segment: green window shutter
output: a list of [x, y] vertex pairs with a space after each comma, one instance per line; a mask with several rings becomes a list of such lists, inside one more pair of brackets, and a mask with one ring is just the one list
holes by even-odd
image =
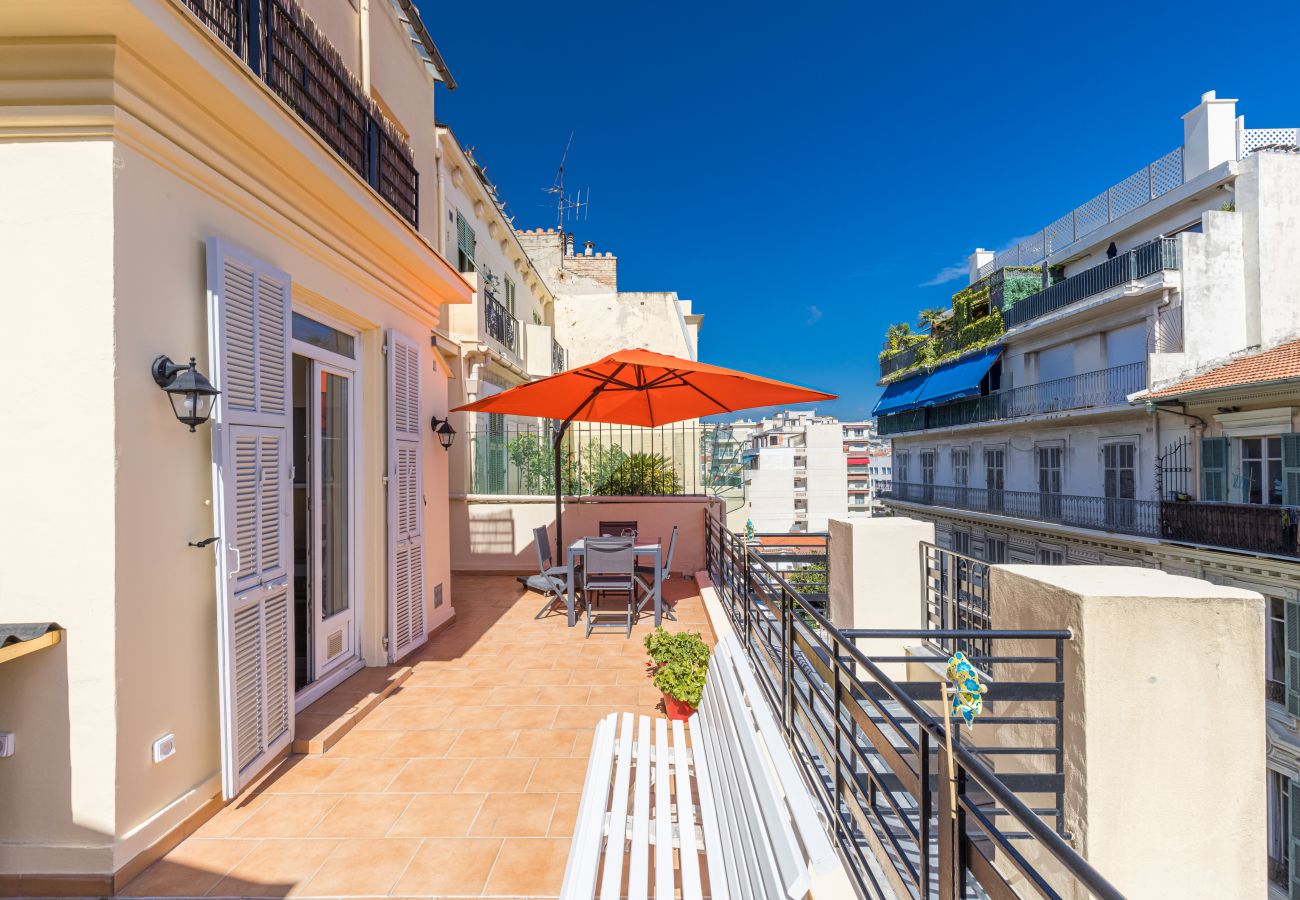
[[1293, 506], [1300, 506], [1300, 432], [1281, 435], [1282, 455], [1283, 499], [1284, 505]]
[[1300, 831], [1300, 781], [1288, 780], [1289, 821], [1285, 824], [1288, 830], [1289, 884], [1288, 896], [1293, 900], [1300, 900]]
[[515, 316], [516, 312], [515, 308], [516, 302], [516, 288], [515, 283], [508, 277], [504, 277], [505, 285], [506, 307], [511, 316]]
[[1227, 501], [1229, 441], [1227, 438], [1202, 438], [1200, 456], [1201, 484], [1201, 501]]
[[476, 241], [474, 232], [468, 221], [458, 211], [456, 216], [458, 249], [470, 260], [474, 260], [475, 255]]
[[[1284, 609], [1285, 649], [1285, 672], [1286, 706], [1289, 714], [1300, 718], [1300, 602], [1287, 600]], [[1300, 831], [1295, 836], [1300, 840]]]

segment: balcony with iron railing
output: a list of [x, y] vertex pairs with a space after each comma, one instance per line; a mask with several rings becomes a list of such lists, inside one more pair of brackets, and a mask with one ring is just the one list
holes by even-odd
[[1300, 517], [1300, 508], [1283, 506], [1237, 503], [1193, 501], [1165, 501], [1160, 504], [1161, 536], [1167, 540], [1206, 546], [1227, 548], [1293, 558], [1300, 558], [1297, 522]]
[[551, 347], [551, 366], [552, 374], [558, 374], [567, 370], [567, 350], [557, 341], [552, 338]]
[[1052, 284], [1041, 291], [1024, 298], [1004, 310], [1003, 315], [1007, 330], [1026, 324], [1079, 301], [1164, 271], [1179, 269], [1181, 260], [1178, 240], [1174, 238], [1161, 238], [1119, 254], [1112, 259]]
[[1146, 387], [1147, 365], [1145, 360], [1060, 379], [1056, 379], [967, 399], [880, 416], [878, 420], [879, 433], [884, 436], [1048, 414], [1066, 411], [1126, 406], [1128, 396]]
[[386, 117], [344, 63], [342, 57], [321, 30], [293, 0], [180, 0], [208, 30], [243, 60], [255, 76], [261, 79], [293, 112], [333, 150], [341, 162], [378, 193], [411, 226], [419, 227], [419, 177], [409, 143]]
[[519, 334], [520, 328], [518, 320], [510, 314], [506, 307], [494, 298], [490, 292], [485, 292], [484, 303], [485, 328], [487, 335], [515, 354], [519, 355]]

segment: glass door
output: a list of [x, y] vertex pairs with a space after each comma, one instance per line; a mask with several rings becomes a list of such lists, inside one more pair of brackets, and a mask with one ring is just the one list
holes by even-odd
[[352, 375], [348, 372], [313, 359], [310, 447], [312, 559], [311, 570], [314, 675], [316, 679], [355, 656], [352, 550], [353, 449], [352, 444]]

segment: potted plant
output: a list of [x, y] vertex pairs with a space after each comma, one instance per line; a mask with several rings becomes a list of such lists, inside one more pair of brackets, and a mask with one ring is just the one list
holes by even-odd
[[655, 685], [663, 694], [665, 711], [671, 720], [687, 720], [700, 703], [707, 673], [710, 651], [699, 633], [670, 633], [658, 628], [646, 637], [645, 645], [652, 662], [647, 665]]

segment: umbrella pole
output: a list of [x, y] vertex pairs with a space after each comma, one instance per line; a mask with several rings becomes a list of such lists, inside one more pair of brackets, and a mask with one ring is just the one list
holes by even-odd
[[555, 504], [556, 534], [556, 542], [555, 565], [567, 565], [567, 558], [564, 547], [562, 516], [562, 491], [563, 493], [561, 446], [564, 437], [571, 424], [572, 419], [565, 419], [555, 430], [553, 441]]

